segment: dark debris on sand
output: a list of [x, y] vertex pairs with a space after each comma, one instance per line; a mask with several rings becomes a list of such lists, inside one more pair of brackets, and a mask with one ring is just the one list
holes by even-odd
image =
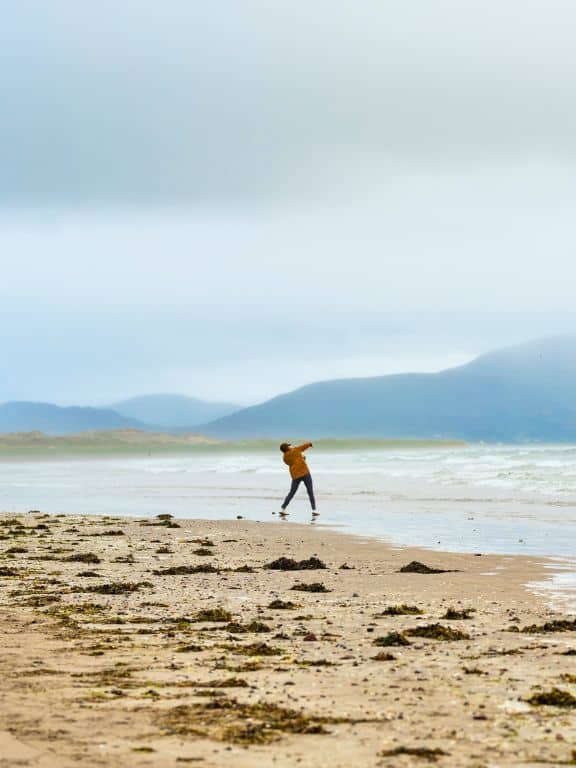
[[404, 573], [433, 574], [456, 572], [458, 571], [454, 569], [443, 569], [430, 567], [418, 561], [412, 561], [399, 569], [399, 572]]
[[310, 558], [298, 561], [287, 557], [281, 557], [263, 566], [266, 569], [272, 570], [293, 571], [326, 569], [326, 564], [316, 557], [312, 556]]

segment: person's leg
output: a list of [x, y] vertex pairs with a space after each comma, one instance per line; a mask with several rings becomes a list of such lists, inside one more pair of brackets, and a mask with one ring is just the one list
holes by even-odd
[[289, 492], [284, 501], [282, 505], [282, 510], [286, 509], [296, 492], [302, 479], [303, 478], [292, 479], [291, 487]]
[[316, 508], [315, 497], [314, 498], [313, 483], [310, 473], [302, 478], [306, 488], [313, 512]]

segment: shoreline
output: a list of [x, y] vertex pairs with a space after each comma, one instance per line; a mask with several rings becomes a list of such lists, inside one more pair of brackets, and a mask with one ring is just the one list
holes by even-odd
[[[194, 762], [207, 767], [263, 768], [273, 761], [288, 767], [411, 766], [435, 762], [440, 766], [531, 765], [540, 760], [567, 765], [576, 734], [572, 709], [534, 704], [537, 694], [559, 688], [576, 698], [575, 660], [576, 633], [540, 630], [551, 622], [569, 620], [525, 585], [548, 574], [546, 557], [455, 554], [389, 545], [373, 539], [295, 523], [169, 519], [30, 514], [0, 516], [0, 609], [2, 633], [0, 720], [10, 726], [0, 733], [0, 767], [26, 763], [40, 768], [153, 766], [157, 768]], [[321, 560], [325, 569], [285, 571], [262, 567], [280, 557]], [[400, 572], [411, 559], [446, 572], [428, 574]], [[300, 583], [321, 583], [326, 592], [303, 592], [291, 588]], [[275, 608], [276, 602], [298, 604], [292, 610]], [[189, 573], [164, 572], [184, 566]]]

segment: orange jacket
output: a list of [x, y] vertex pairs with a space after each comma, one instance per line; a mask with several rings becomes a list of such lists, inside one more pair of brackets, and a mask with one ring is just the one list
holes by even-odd
[[293, 447], [284, 453], [283, 458], [284, 463], [288, 465], [292, 479], [297, 479], [309, 474], [309, 470], [302, 452], [313, 446], [312, 443], [309, 442], [298, 446]]

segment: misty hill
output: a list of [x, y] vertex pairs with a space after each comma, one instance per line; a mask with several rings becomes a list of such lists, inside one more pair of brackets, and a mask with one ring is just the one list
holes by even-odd
[[567, 337], [533, 342], [483, 355], [466, 365], [433, 374], [405, 374], [366, 378], [328, 381], [312, 384], [223, 418], [201, 428], [202, 433], [224, 438], [255, 437], [330, 437], [441, 438], [494, 441], [576, 441], [576, 337]]
[[158, 394], [134, 397], [109, 406], [115, 411], [123, 416], [160, 428], [175, 429], [181, 429], [220, 418], [239, 410], [240, 406], [228, 403], [210, 402], [182, 395], [170, 394]]
[[51, 404], [20, 401], [22, 402], [11, 402], [0, 405], [0, 433], [27, 432], [38, 431], [55, 435], [62, 435], [90, 430], [106, 430], [128, 428], [144, 428], [137, 420], [128, 418], [119, 414], [112, 410], [87, 407], [61, 407]]

